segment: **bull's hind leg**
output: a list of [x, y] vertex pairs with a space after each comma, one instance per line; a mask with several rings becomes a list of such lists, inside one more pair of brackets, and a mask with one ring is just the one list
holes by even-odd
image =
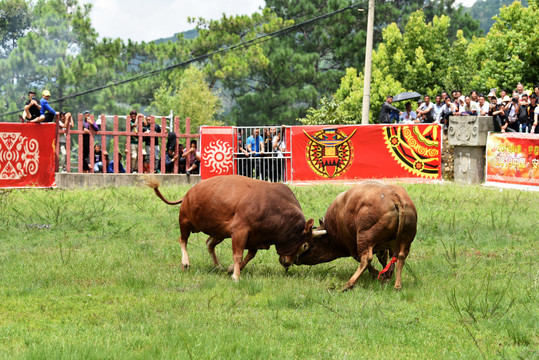
[[372, 261], [373, 257], [373, 249], [374, 248], [370, 247], [364, 251], [360, 253], [360, 264], [357, 270], [347, 283], [344, 290], [348, 290], [354, 287], [354, 286], [359, 278], [363, 273], [370, 265]]
[[409, 252], [410, 248], [409, 246], [406, 246], [402, 245], [397, 258], [396, 267], [396, 276], [395, 289], [399, 291], [402, 287], [401, 277], [403, 268], [405, 263], [405, 260]]
[[209, 237], [206, 241], [206, 245], [209, 253], [212, 258], [213, 261], [215, 266], [220, 270], [224, 270], [224, 269], [221, 265], [216, 255], [215, 251], [215, 247], [223, 241], [225, 239], [217, 239], [213, 237]]
[[189, 269], [190, 265], [189, 257], [187, 251], [187, 247], [188, 239], [190, 235], [192, 227], [189, 223], [181, 223], [180, 221], [180, 231], [181, 235], [179, 239], [179, 241], [182, 253], [182, 258], [181, 262], [182, 266], [182, 270], [184, 270]]

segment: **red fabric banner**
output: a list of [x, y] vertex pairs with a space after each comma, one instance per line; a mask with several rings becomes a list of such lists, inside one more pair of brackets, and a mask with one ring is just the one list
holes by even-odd
[[220, 175], [233, 175], [233, 153], [235, 144], [233, 134], [234, 132], [232, 127], [209, 127], [203, 126], [200, 131], [201, 137], [201, 179], [205, 179]]
[[539, 186], [539, 135], [535, 134], [517, 133], [489, 133], [487, 144], [486, 157], [486, 181], [511, 184], [531, 186]]
[[56, 124], [52, 123], [30, 124], [0, 123], [0, 188], [38, 187], [43, 188], [56, 186], [55, 181], [55, 140]]
[[412, 178], [441, 179], [441, 126], [431, 124], [418, 124], [416, 125], [366, 125], [344, 126], [304, 126], [292, 127], [292, 181], [299, 181], [322, 180], [326, 179], [339, 180], [381, 178]]

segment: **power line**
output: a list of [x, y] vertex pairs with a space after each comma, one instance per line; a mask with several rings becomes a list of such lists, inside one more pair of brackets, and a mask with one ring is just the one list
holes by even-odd
[[[359, 8], [360, 4], [353, 4], [329, 13], [325, 14], [279, 30], [260, 36], [254, 39], [249, 40], [224, 48], [175, 64], [162, 68], [154, 70], [123, 80], [69, 95], [63, 97], [49, 102], [50, 103], [57, 103], [69, 99], [74, 98], [96, 92], [109, 88], [125, 84], [155, 75], [159, 73], [171, 70], [176, 68], [183, 67], [192, 63], [206, 59], [218, 54], [245, 48], [259, 44], [269, 40], [286, 34], [296, 29], [331, 17], [335, 15], [354, 8]], [[16, 114], [24, 110], [22, 109], [2, 114], [0, 114], [0, 118], [10, 115]], [[357, 9], [360, 11], [364, 11], [364, 9]]]

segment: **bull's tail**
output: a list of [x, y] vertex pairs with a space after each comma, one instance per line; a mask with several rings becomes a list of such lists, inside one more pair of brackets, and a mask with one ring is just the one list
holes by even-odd
[[[400, 245], [403, 240], [402, 237], [404, 227], [406, 219], [406, 204], [401, 197], [397, 192], [393, 192], [393, 200], [396, 208], [398, 212], [398, 222], [397, 233], [395, 239], [400, 249]], [[387, 265], [380, 273], [378, 277], [380, 278], [380, 275], [387, 272], [386, 277], [389, 279], [393, 273], [395, 268], [395, 264], [397, 259], [398, 253], [391, 253], [392, 259]]]
[[158, 188], [160, 184], [158, 180], [154, 177], [153, 176], [149, 176], [145, 178], [145, 185], [151, 188], [153, 188], [157, 196], [163, 201], [167, 204], [172, 205], [182, 204], [183, 198], [177, 201], [173, 202], [167, 200], [162, 194], [159, 190]]

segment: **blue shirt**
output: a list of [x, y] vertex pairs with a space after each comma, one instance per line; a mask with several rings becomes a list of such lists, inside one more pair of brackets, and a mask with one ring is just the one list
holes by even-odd
[[260, 152], [260, 143], [263, 142], [263, 139], [261, 135], [258, 135], [255, 141], [255, 137], [252, 135], [247, 138], [247, 147], [250, 143], [251, 147], [251, 151], [258, 153]]
[[[114, 173], [114, 161], [111, 161], [108, 166], [107, 169], [107, 173]], [[122, 163], [120, 161], [119, 164], [119, 173], [124, 173], [126, 172], [124, 168]]]
[[43, 115], [48, 112], [52, 114], [54, 117], [56, 114], [56, 113], [49, 104], [47, 100], [44, 98], [43, 97], [40, 101], [41, 107], [40, 114]]

